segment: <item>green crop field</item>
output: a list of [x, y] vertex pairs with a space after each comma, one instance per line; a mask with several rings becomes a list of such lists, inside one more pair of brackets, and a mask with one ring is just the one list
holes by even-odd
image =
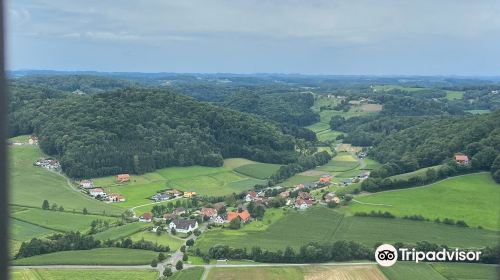
[[170, 251], [174, 251], [178, 249], [184, 242], [185, 241], [171, 236], [168, 233], [164, 232], [159, 236], [155, 233], [148, 231], [144, 231], [133, 234], [129, 237], [134, 241], [138, 241], [142, 239], [156, 243], [159, 245], [169, 246], [170, 250]]
[[384, 204], [388, 206], [379, 206], [354, 203], [349, 208], [349, 213], [362, 212], [369, 212], [372, 210], [388, 211], [395, 215], [400, 217], [404, 215], [421, 215], [432, 220], [436, 218], [444, 219], [449, 218], [456, 220], [464, 220], [468, 225], [473, 227], [482, 226], [483, 228], [497, 231], [500, 230], [500, 222], [499, 212], [496, 210], [500, 204], [500, 185], [494, 182], [489, 173], [478, 173], [450, 178], [427, 186], [408, 189], [390, 191], [355, 197], [357, 200], [365, 203]]
[[54, 233], [54, 231], [35, 225], [25, 222], [14, 219], [10, 219], [10, 226], [9, 230], [12, 238], [19, 241], [26, 241], [31, 239], [35, 237], [46, 235]]
[[85, 206], [90, 213], [96, 213], [100, 214], [104, 211], [109, 214], [121, 214], [125, 209], [100, 202], [74, 190], [68, 184], [65, 178], [55, 173], [42, 168], [33, 166], [33, 162], [43, 156], [41, 152], [37, 146], [27, 146], [15, 146], [9, 147], [10, 168], [11, 192], [11, 196], [10, 200], [12, 204], [29, 206], [34, 207], [41, 207], [43, 200], [48, 199], [51, 204], [55, 203], [64, 207], [66, 211], [74, 210], [80, 213]]
[[271, 164], [257, 163], [255, 164], [251, 164], [243, 165], [234, 169], [237, 172], [247, 176], [252, 177], [259, 179], [266, 179], [268, 178], [276, 172], [280, 167], [280, 165], [276, 164]]
[[497, 279], [498, 275], [500, 271], [500, 266], [496, 265], [482, 264], [458, 263], [436, 263], [432, 264], [433, 268], [447, 279], [452, 280], [460, 280], [471, 279], [480, 280]]
[[153, 259], [158, 257], [158, 253], [151, 251], [134, 249], [114, 248], [97, 248], [99, 249], [71, 251], [64, 251], [15, 260], [11, 263], [14, 265], [139, 265], [150, 264]]
[[100, 241], [109, 240], [114, 240], [118, 239], [125, 238], [133, 234], [141, 231], [145, 228], [147, 227], [151, 227], [151, 225], [147, 223], [139, 222], [135, 222], [133, 223], [129, 223], [122, 226], [114, 227], [102, 232], [100, 232], [94, 235], [95, 240], [102, 240]]
[[304, 279], [304, 275], [303, 270], [299, 267], [233, 267], [235, 268], [230, 267], [218, 268], [218, 267], [210, 270], [207, 280], [212, 280], [220, 279], [235, 280], [251, 280], [256, 279], [271, 280], [299, 280]]
[[24, 211], [19, 211], [12, 214], [11, 216], [16, 219], [51, 229], [61, 231], [79, 231], [84, 232], [90, 229], [90, 223], [94, 220], [98, 219], [112, 223], [116, 221], [116, 218], [96, 215], [87, 215], [56, 211], [36, 209], [37, 208], [28, 208]]
[[386, 276], [389, 280], [417, 280], [421, 279], [432, 280], [446, 280], [446, 278], [436, 271], [430, 264], [422, 263], [416, 264], [412, 262], [399, 262], [394, 265], [390, 267], [381, 267], [381, 270]]
[[109, 280], [134, 280], [138, 279], [149, 280], [153, 280], [157, 278], [158, 272], [152, 269], [74, 269], [16, 269], [11, 270], [11, 280], [64, 280], [68, 279], [81, 280], [100, 280], [104, 279]]
[[170, 280], [196, 280], [201, 279], [204, 272], [204, 268], [202, 267], [197, 267], [193, 268], [185, 269], [179, 272], [175, 272], [173, 276], [169, 277]]
[[344, 216], [338, 211], [319, 206], [306, 211], [297, 211], [291, 210], [285, 213], [283, 210], [270, 212], [276, 216], [265, 216], [260, 225], [247, 224], [241, 230], [215, 229], [205, 232], [194, 245], [204, 251], [217, 244], [222, 244], [237, 248], [245, 248], [249, 249], [256, 244], [264, 249], [273, 250], [284, 250], [288, 245], [297, 248], [310, 242], [333, 242], [339, 240], [355, 241], [370, 247], [379, 242], [393, 243], [398, 242], [410, 242], [427, 241], [459, 247], [480, 247], [496, 245], [497, 240], [497, 232], [439, 224], [431, 222], [414, 221], [410, 220]]

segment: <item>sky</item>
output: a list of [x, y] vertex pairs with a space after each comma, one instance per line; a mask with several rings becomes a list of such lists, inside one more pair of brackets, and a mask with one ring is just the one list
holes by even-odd
[[174, 0], [87, 0], [83, 1], [65, 0], [9, 0], [7, 4], [7, 62], [9, 70], [34, 69], [135, 72], [258, 73], [288, 73], [354, 75], [500, 75], [500, 0], [494, 0], [327, 0]]

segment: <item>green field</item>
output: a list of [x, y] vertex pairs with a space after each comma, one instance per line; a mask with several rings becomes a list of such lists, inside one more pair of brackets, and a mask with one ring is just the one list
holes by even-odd
[[412, 262], [399, 262], [394, 265], [390, 267], [381, 267], [381, 270], [386, 276], [389, 280], [417, 280], [421, 279], [432, 280], [446, 280], [446, 278], [436, 271], [430, 264], [422, 263], [416, 264]]
[[455, 100], [459, 100], [463, 99], [464, 93], [463, 91], [457, 91], [445, 90], [446, 94], [446, 98], [451, 101]]
[[42, 168], [33, 166], [33, 162], [43, 156], [41, 152], [37, 146], [26, 145], [24, 146], [13, 146], [9, 147], [10, 167], [11, 193], [10, 204], [23, 205], [40, 208], [44, 199], [48, 199], [50, 204], [55, 203], [64, 207], [66, 211], [74, 210], [80, 213], [85, 206], [89, 212], [100, 214], [104, 211], [108, 214], [121, 214], [124, 209], [111, 205], [100, 202], [74, 190], [68, 184], [65, 178], [60, 175]]
[[254, 164], [251, 164], [243, 165], [234, 169], [237, 172], [247, 176], [256, 178], [261, 179], [267, 179], [277, 171], [280, 167], [280, 165], [276, 164], [271, 164], [258, 163]]
[[316, 168], [316, 170], [332, 172], [343, 172], [347, 171], [352, 170], [359, 166], [359, 164], [357, 160], [348, 153], [346, 152], [341, 152], [329, 162], [326, 164], [320, 167]]
[[305, 176], [296, 174], [296, 175], [293, 176], [287, 179], [279, 185], [281, 185], [287, 187], [292, 187], [299, 184], [310, 183], [317, 181], [319, 178], [319, 176]]
[[392, 180], [407, 180], [410, 178], [420, 176], [425, 176], [427, 171], [430, 169], [434, 169], [436, 172], [440, 167], [441, 169], [442, 165], [439, 165], [435, 166], [419, 169], [415, 171], [407, 173], [400, 174], [388, 177]]
[[472, 279], [479, 280], [498, 279], [499, 274], [500, 270], [500, 266], [496, 265], [482, 264], [451, 263], [450, 263], [435, 263], [431, 265], [435, 270], [445, 277], [450, 280], [461, 280]]
[[102, 232], [100, 232], [94, 235], [95, 240], [102, 240], [100, 241], [109, 240], [114, 240], [118, 239], [125, 238], [133, 234], [141, 231], [145, 228], [147, 227], [151, 227], [151, 225], [147, 223], [139, 222], [135, 222], [133, 223], [129, 223], [122, 226], [114, 227]]
[[109, 280], [137, 280], [135, 279], [153, 280], [157, 278], [158, 272], [151, 269], [129, 269], [125, 270], [121, 269], [16, 269], [11, 270], [11, 280], [64, 280], [68, 279], [81, 280], [100, 280], [104, 279]]
[[129, 237], [134, 241], [138, 241], [142, 239], [156, 243], [159, 245], [169, 246], [171, 252], [172, 251], [176, 251], [184, 242], [185, 241], [171, 236], [168, 233], [164, 232], [159, 236], [155, 233], [148, 231], [143, 231], [134, 234]]
[[72, 213], [56, 211], [36, 209], [37, 208], [28, 208], [25, 210], [16, 212], [11, 215], [13, 218], [54, 230], [61, 231], [75, 231], [86, 232], [90, 227], [91, 221], [98, 219], [109, 222], [111, 224], [117, 220], [116, 218], [104, 216], [76, 214]]
[[368, 158], [364, 158], [364, 163], [365, 161], [366, 165], [364, 169], [369, 170], [375, 169], [381, 166], [382, 164], [372, 159]]
[[193, 268], [185, 269], [179, 272], [173, 273], [175, 274], [167, 279], [176, 280], [196, 280], [201, 279], [204, 271], [204, 267], [197, 267]]
[[421, 91], [426, 89], [427, 88], [417, 87], [408, 87], [397, 85], [375, 85], [373, 88], [375, 92], [384, 92], [396, 89], [403, 90], [401, 91], [416, 92]]
[[[370, 247], [379, 242], [393, 243], [398, 242], [408, 242], [429, 241], [459, 247], [480, 247], [495, 245], [498, 239], [497, 232], [439, 224], [431, 222], [411, 221], [411, 220], [345, 216], [338, 211], [319, 206], [306, 211], [297, 211], [291, 210], [285, 213], [274, 212], [276, 216], [267, 223], [259, 227], [250, 224], [239, 230], [215, 229], [205, 232], [194, 245], [204, 251], [217, 244], [228, 245], [232, 247], [249, 249], [256, 244], [262, 248], [275, 251], [279, 249], [284, 250], [288, 245], [296, 249], [310, 242], [333, 242], [339, 240], [350, 240], [358, 242]], [[269, 220], [265, 215], [263, 221]]]
[[137, 265], [150, 264], [153, 259], [158, 257], [158, 253], [151, 251], [134, 249], [114, 248], [97, 248], [99, 249], [72, 251], [64, 251], [15, 260], [11, 263], [14, 265]]
[[397, 190], [356, 197], [356, 200], [366, 203], [383, 204], [388, 206], [378, 206], [355, 203], [349, 207], [349, 213], [362, 212], [369, 212], [372, 210], [388, 211], [395, 215], [400, 217], [404, 215], [421, 215], [432, 220], [436, 218], [444, 219], [449, 218], [456, 220], [463, 220], [470, 226], [474, 227], [481, 226], [486, 229], [500, 231], [499, 217], [500, 193], [500, 185], [494, 182], [489, 173], [477, 173], [450, 178], [427, 186], [408, 189]]
[[283, 280], [299, 280], [304, 279], [304, 275], [303, 270], [299, 267], [237, 267], [233, 268], [229, 267], [230, 268], [214, 268], [210, 270], [207, 280], [212, 280], [224, 279], [231, 280], [252, 280], [256, 279]]
[[54, 233], [53, 230], [48, 229], [35, 225], [25, 222], [14, 219], [10, 219], [10, 226], [9, 230], [12, 238], [18, 241], [26, 241], [31, 239], [35, 237], [46, 235]]

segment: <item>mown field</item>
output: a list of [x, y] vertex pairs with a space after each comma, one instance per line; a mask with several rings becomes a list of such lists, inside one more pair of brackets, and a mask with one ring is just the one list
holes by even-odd
[[428, 241], [460, 247], [480, 247], [496, 245], [498, 239], [497, 232], [439, 224], [431, 222], [411, 221], [411, 220], [345, 216], [340, 212], [322, 206], [318, 206], [306, 211], [270, 212], [275, 214], [272, 219], [265, 215], [263, 221], [271, 221], [258, 227], [251, 224], [244, 226], [241, 230], [215, 229], [205, 232], [194, 245], [204, 251], [217, 244], [227, 245], [237, 248], [245, 248], [249, 250], [257, 243], [261, 248], [276, 251], [291, 246], [296, 249], [310, 242], [333, 242], [338, 240], [355, 241], [370, 247], [379, 242], [393, 243], [398, 242], [408, 242], [415, 243], [419, 241]]
[[386, 276], [389, 280], [417, 280], [421, 279], [432, 280], [446, 280], [446, 278], [435, 270], [433, 268], [431, 265], [424, 263], [415, 264], [414, 262], [399, 262], [394, 265], [390, 267], [381, 267], [381, 270]]
[[94, 235], [94, 239], [104, 241], [107, 240], [115, 240], [127, 237], [135, 233], [142, 231], [144, 228], [153, 226], [151, 224], [139, 222], [135, 222], [133, 223], [129, 223], [122, 226], [114, 227], [111, 228], [105, 231], [100, 232]]
[[11, 236], [16, 240], [21, 241], [26, 241], [38, 236], [48, 235], [54, 233], [54, 231], [49, 229], [25, 222], [14, 219], [10, 219], [10, 228], [9, 228]]
[[304, 279], [304, 274], [301, 268], [297, 267], [237, 267], [233, 268], [214, 268], [210, 270], [207, 280], [212, 280], [224, 279], [231, 280], [252, 280], [256, 279], [283, 280], [300, 280]]
[[174, 280], [194, 280], [201, 279], [202, 276], [204, 271], [204, 268], [200, 267], [197, 267], [193, 268], [185, 269], [179, 272], [174, 273], [174, 275], [170, 277], [169, 278], [169, 279]]
[[500, 266], [495, 265], [464, 263], [422, 263], [416, 264], [412, 262], [399, 262], [391, 267], [381, 267], [382, 272], [386, 275], [389, 280], [417, 280], [421, 279], [438, 280], [484, 280], [497, 279]]
[[153, 202], [149, 198], [158, 191], [168, 188], [174, 188], [185, 191], [195, 191], [200, 195], [223, 196], [234, 192], [238, 193], [253, 188], [254, 185], [264, 183], [264, 179], [270, 176], [280, 165], [260, 163], [242, 159], [227, 159], [224, 167], [207, 167], [201, 166], [179, 167], [174, 167], [166, 168], [142, 175], [132, 175], [131, 182], [120, 184], [116, 184], [114, 176], [93, 179], [95, 185], [103, 187], [108, 192], [113, 192], [122, 194], [126, 198], [125, 202], [117, 203], [123, 207], [132, 207]]
[[169, 246], [170, 250], [170, 251], [174, 251], [178, 249], [184, 242], [184, 240], [178, 239], [171, 236], [167, 233], [162, 233], [160, 236], [153, 232], [149, 231], [141, 231], [130, 236], [130, 238], [134, 241], [138, 241], [142, 239], [147, 240], [145, 241], [150, 241], [159, 245]]
[[138, 279], [149, 280], [153, 280], [157, 278], [158, 272], [152, 269], [129, 269], [125, 270], [121, 269], [16, 269], [11, 270], [11, 280], [65, 280], [69, 279], [78, 280], [100, 280], [104, 279], [109, 280], [134, 280]]
[[406, 215], [421, 215], [432, 220], [438, 218], [442, 219], [449, 218], [456, 220], [463, 220], [470, 226], [475, 227], [480, 226], [486, 229], [500, 231], [500, 218], [498, 209], [500, 204], [500, 185], [494, 182], [489, 173], [477, 173], [450, 178], [427, 186], [421, 187], [384, 192], [363, 196], [357, 196], [355, 199], [363, 203], [384, 204], [388, 206], [379, 206], [356, 203], [348, 208], [349, 213], [362, 212], [368, 212], [372, 210], [388, 211], [395, 215], [400, 217]]
[[141, 265], [150, 264], [153, 259], [158, 257], [158, 253], [151, 251], [134, 249], [114, 248], [100, 248], [96, 249], [71, 251], [65, 251], [41, 255], [11, 261], [13, 265]]
[[105, 204], [76, 191], [69, 186], [65, 178], [60, 175], [42, 168], [33, 166], [33, 162], [43, 156], [40, 150], [37, 146], [26, 145], [24, 146], [9, 146], [11, 194], [11, 204], [22, 205], [41, 208], [44, 199], [49, 200], [50, 204], [55, 203], [59, 206], [63, 206], [66, 211], [75, 211], [81, 213], [84, 207], [91, 213], [102, 214], [104, 212], [108, 214], [113, 214], [120, 215], [125, 209], [113, 205]]
[[415, 171], [407, 173], [400, 174], [388, 177], [392, 180], [406, 180], [412, 177], [423, 176], [425, 176], [427, 171], [430, 169], [434, 169], [436, 172], [440, 167], [441, 169], [442, 165], [439, 165], [435, 166], [419, 169]]

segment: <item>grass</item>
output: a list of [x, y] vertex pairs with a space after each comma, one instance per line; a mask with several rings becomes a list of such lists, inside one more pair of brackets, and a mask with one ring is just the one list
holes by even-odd
[[122, 226], [114, 227], [102, 232], [100, 232], [94, 235], [95, 240], [102, 240], [100, 241], [109, 240], [115, 240], [128, 237], [129, 236], [133, 234], [143, 230], [144, 228], [152, 226], [150, 224], [139, 222], [135, 222], [133, 223], [129, 223]]
[[310, 183], [314, 182], [318, 180], [319, 176], [309, 176], [299, 175], [297, 174], [287, 179], [279, 185], [281, 185], [287, 187], [292, 187], [299, 184]]
[[415, 87], [408, 87], [397, 85], [375, 85], [373, 88], [375, 92], [383, 92], [392, 90], [397, 89], [404, 91], [412, 92], [416, 92], [421, 91], [426, 89], [427, 88]]
[[185, 269], [180, 271], [173, 274], [169, 279], [174, 280], [194, 280], [201, 279], [204, 272], [204, 268], [202, 267], [195, 267], [193, 268]]
[[134, 280], [136, 279], [153, 280], [157, 278], [158, 272], [152, 269], [129, 269], [125, 271], [122, 269], [12, 269], [11, 274], [12, 280], [63, 280], [67, 279], [84, 280], [99, 280], [103, 279], [112, 280]]
[[34, 208], [30, 208], [23, 211], [19, 211], [12, 214], [11, 216], [16, 219], [58, 231], [77, 231], [84, 232], [88, 230], [92, 221], [98, 219], [105, 221], [106, 220], [112, 223], [118, 219], [105, 216], [77, 214], [65, 212], [38, 209]]
[[256, 164], [249, 164], [240, 166], [234, 169], [237, 172], [241, 174], [259, 179], [267, 179], [277, 171], [280, 167], [280, 165], [276, 164], [275, 164], [254, 163]]
[[287, 213], [279, 209], [267, 210], [261, 225], [251, 223], [239, 230], [221, 229], [220, 228], [207, 231], [199, 238], [195, 244], [200, 250], [205, 251], [217, 244], [226, 245], [236, 248], [245, 248], [249, 250], [256, 245], [271, 251], [284, 250], [288, 245], [297, 250], [301, 246], [311, 242], [334, 242], [340, 240], [355, 241], [371, 247], [380, 242], [393, 243], [397, 242], [414, 243], [421, 241], [428, 241], [451, 246], [449, 247], [475, 248], [495, 245], [498, 239], [497, 232], [470, 228], [466, 228], [429, 222], [415, 221], [400, 219], [390, 219], [367, 217], [344, 216], [341, 211], [330, 209], [320, 205], [306, 211], [289, 210]]
[[396, 264], [390, 267], [381, 267], [381, 270], [386, 276], [389, 280], [417, 280], [421, 279], [432, 280], [446, 280], [446, 278], [433, 269], [431, 265], [424, 263], [416, 264], [412, 262], [397, 262]]
[[176, 251], [182, 244], [183, 246], [184, 241], [173, 237], [168, 234], [169, 233], [164, 232], [159, 237], [156, 233], [149, 231], [144, 231], [133, 234], [129, 237], [134, 241], [138, 241], [142, 239], [156, 243], [159, 245], [169, 246], [171, 252], [172, 251]]
[[350, 213], [361, 212], [359, 211], [368, 212], [375, 210], [388, 211], [395, 215], [400, 217], [404, 215], [421, 215], [432, 220], [439, 218], [441, 219], [448, 218], [465, 221], [468, 225], [473, 227], [482, 226], [483, 228], [497, 231], [500, 230], [499, 218], [500, 192], [500, 185], [494, 182], [489, 173], [478, 173], [450, 178], [433, 184], [422, 187], [383, 192], [364, 196], [359, 196], [355, 199], [364, 203], [386, 204], [391, 206], [378, 206], [362, 204], [353, 204], [349, 209]]
[[474, 279], [478, 280], [497, 279], [500, 266], [496, 265], [481, 264], [459, 263], [435, 263], [431, 265], [436, 271], [442, 275], [447, 279], [452, 280], [459, 280]]
[[35, 225], [25, 222], [14, 219], [10, 219], [10, 226], [9, 230], [12, 238], [18, 241], [26, 241], [36, 237], [47, 235], [54, 233], [53, 230], [48, 229]]
[[158, 253], [151, 251], [134, 249], [114, 248], [97, 248], [99, 249], [71, 251], [66, 251], [53, 253], [15, 260], [11, 263], [14, 265], [139, 265], [150, 264], [153, 259], [158, 257]]
[[446, 98], [451, 101], [458, 100], [459, 100], [463, 99], [464, 93], [463, 91], [457, 91], [445, 90], [446, 94]]
[[377, 168], [381, 166], [382, 164], [372, 159], [368, 158], [364, 158], [364, 163], [365, 161], [366, 165], [364, 169], [368, 170], [372, 170]]
[[251, 280], [256, 279], [297, 280], [304, 279], [303, 270], [299, 267], [237, 267], [221, 268], [218, 267], [211, 269], [207, 279], [210, 280], [220, 279], [235, 280]]
[[468, 110], [464, 111], [472, 114], [486, 114], [491, 112], [491, 111], [487, 109], [485, 110]]
[[320, 167], [316, 168], [316, 170], [326, 171], [331, 172], [343, 172], [348, 171], [354, 169], [359, 166], [358, 162], [353, 156], [346, 152], [341, 152], [336, 156], [331, 160], [331, 161], [324, 165]]
[[442, 165], [438, 165], [436, 166], [435, 166], [419, 169], [415, 171], [407, 173], [400, 174], [389, 177], [390, 179], [395, 180], [407, 180], [412, 177], [423, 176], [425, 176], [428, 169], [433, 169], [437, 172], [438, 169], [442, 167]]
[[316, 134], [317, 137], [319, 141], [326, 141], [328, 140], [335, 141], [337, 136], [343, 133], [336, 131], [335, 131], [328, 129], [329, 130], [324, 130], [317, 133]]
[[80, 212], [85, 208], [92, 213], [100, 214], [104, 211], [109, 214], [118, 214], [123, 213], [124, 209], [111, 205], [100, 202], [74, 190], [68, 184], [65, 178], [60, 175], [42, 168], [33, 166], [33, 162], [43, 156], [41, 152], [37, 146], [26, 145], [24, 146], [13, 146], [9, 147], [10, 168], [11, 195], [10, 200], [12, 204], [36, 207], [41, 207], [43, 200], [48, 199], [50, 204], [55, 203], [60, 206], [61, 204], [67, 210], [73, 210]]

